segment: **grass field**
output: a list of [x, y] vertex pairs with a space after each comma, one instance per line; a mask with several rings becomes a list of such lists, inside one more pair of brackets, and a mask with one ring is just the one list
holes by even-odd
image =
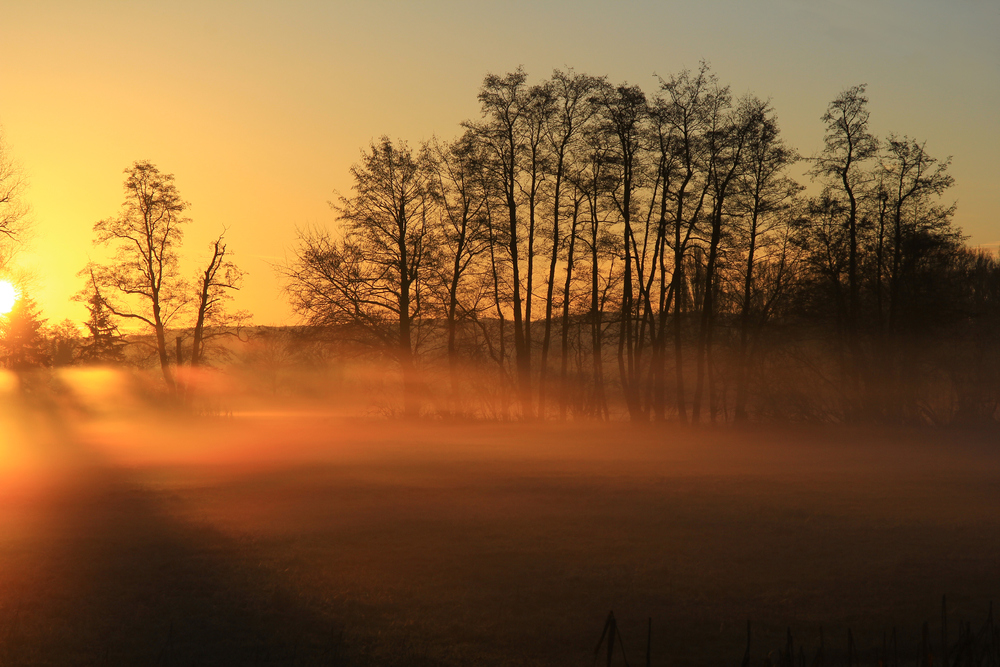
[[871, 661], [884, 630], [898, 629], [901, 655], [914, 657], [923, 620], [931, 620], [932, 640], [938, 641], [941, 595], [948, 594], [950, 618], [981, 623], [1000, 584], [1000, 446], [985, 436], [958, 432], [865, 431], [842, 428], [695, 430], [586, 424], [555, 426], [423, 424], [354, 421], [311, 413], [279, 413], [182, 420], [167, 414], [72, 420], [20, 412], [7, 414], [8, 458], [0, 515], [0, 664], [591, 665], [606, 615], [614, 609], [630, 665], [645, 664], [647, 618], [652, 620], [652, 665], [738, 665], [743, 656], [748, 618], [753, 624], [752, 664], [763, 664], [768, 652], [784, 646], [787, 626], [811, 657], [822, 629], [831, 663], [847, 651], [847, 628], [851, 627], [863, 661]]

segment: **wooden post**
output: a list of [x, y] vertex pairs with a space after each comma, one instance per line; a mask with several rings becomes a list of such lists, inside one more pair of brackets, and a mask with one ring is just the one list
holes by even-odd
[[651, 616], [648, 620], [647, 638], [646, 657], [646, 667], [651, 667], [651, 632], [652, 628], [651, 621]]
[[610, 612], [608, 620], [608, 631], [607, 654], [607, 667], [612, 667], [613, 649], [615, 641], [616, 629], [616, 620], [612, 612]]
[[920, 663], [921, 667], [931, 667], [932, 659], [930, 655], [929, 638], [929, 626], [927, 621], [923, 625], [922, 632], [921, 655], [921, 661]]
[[946, 596], [942, 595], [941, 615], [942, 619], [941, 634], [942, 647], [941, 650], [941, 667], [949, 667], [949, 646], [948, 639], [947, 616]]
[[750, 663], [750, 654], [751, 632], [751, 623], [749, 619], [747, 621], [747, 641], [745, 653], [742, 663], [742, 667], [749, 667]]

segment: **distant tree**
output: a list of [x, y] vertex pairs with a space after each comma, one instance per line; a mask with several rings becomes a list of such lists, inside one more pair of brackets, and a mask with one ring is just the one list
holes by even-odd
[[615, 143], [599, 125], [591, 124], [584, 133], [581, 159], [576, 169], [571, 174], [573, 185], [579, 196], [584, 220], [581, 238], [588, 260], [587, 274], [589, 291], [587, 316], [590, 332], [590, 369], [593, 385], [587, 411], [598, 418], [609, 419], [610, 413], [604, 377], [603, 345], [605, 332], [605, 309], [617, 269], [617, 237], [610, 228], [608, 209], [611, 191], [616, 184], [611, 163]]
[[355, 332], [359, 340], [375, 343], [399, 363], [403, 377], [405, 414], [412, 417], [419, 412], [418, 386], [414, 359], [418, 325], [425, 306], [433, 247], [428, 238], [430, 232], [429, 215], [430, 202], [428, 178], [420, 162], [405, 142], [393, 142], [387, 137], [383, 137], [363, 154], [360, 162], [352, 167], [353, 195], [341, 197], [333, 206], [343, 224], [343, 239], [337, 239], [325, 232], [301, 233], [294, 262], [284, 270], [286, 286], [294, 308], [312, 325], [337, 327]]
[[48, 352], [53, 366], [66, 366], [75, 363], [80, 342], [80, 333], [75, 323], [67, 318], [55, 326], [47, 327], [44, 332], [48, 345]]
[[710, 420], [714, 422], [717, 414], [716, 394], [712, 387], [712, 347], [717, 311], [717, 295], [721, 294], [721, 265], [724, 252], [723, 235], [730, 236], [733, 231], [733, 205], [739, 177], [747, 168], [744, 153], [752, 135], [754, 126], [759, 123], [763, 112], [761, 102], [753, 97], [743, 98], [735, 109], [729, 110], [728, 89], [715, 89], [712, 96], [712, 106], [709, 111], [710, 126], [706, 136], [710, 189], [712, 200], [709, 216], [710, 233], [706, 260], [701, 319], [696, 348], [696, 382], [692, 411], [692, 422], [700, 420], [702, 394], [708, 384]]
[[706, 136], [718, 114], [721, 98], [729, 98], [728, 88], [719, 86], [717, 78], [704, 61], [696, 73], [686, 70], [660, 81], [661, 96], [654, 102], [653, 113], [661, 127], [660, 133], [667, 136], [658, 143], [677, 158], [662, 161], [667, 173], [662, 176], [664, 196], [668, 198], [669, 210], [665, 212], [670, 222], [670, 238], [667, 243], [673, 250], [672, 273], [669, 289], [673, 302], [673, 325], [675, 392], [676, 409], [679, 421], [683, 423], [688, 420], [684, 368], [685, 311], [692, 304], [688, 287], [689, 252], [703, 217], [711, 185], [711, 159], [706, 140]]
[[[521, 68], [504, 75], [488, 74], [484, 79], [479, 95], [482, 119], [478, 122], [470, 122], [465, 125], [478, 135], [489, 153], [492, 179], [501, 193], [502, 206], [507, 214], [506, 225], [496, 230], [495, 238], [505, 243], [510, 271], [509, 287], [512, 304], [516, 374], [522, 413], [529, 418], [532, 414], [530, 344], [530, 297], [522, 283], [523, 268], [522, 235], [522, 196], [526, 190], [531, 196], [532, 207], [537, 193], [538, 157], [529, 147], [536, 149], [541, 145], [541, 125], [531, 121], [540, 119], [540, 107], [532, 109], [526, 72]], [[504, 271], [495, 265], [500, 259], [499, 253], [493, 252], [494, 274], [498, 276]], [[528, 252], [528, 263], [533, 259]], [[537, 135], [530, 130], [538, 128]]]
[[619, 375], [627, 407], [632, 421], [645, 420], [646, 416], [641, 404], [639, 381], [641, 370], [637, 361], [639, 343], [635, 333], [633, 312], [635, 307], [634, 283], [636, 267], [639, 261], [636, 245], [636, 231], [632, 224], [635, 211], [634, 197], [641, 183], [642, 173], [641, 157], [644, 127], [649, 111], [646, 95], [638, 86], [605, 84], [594, 97], [600, 116], [600, 122], [605, 132], [611, 137], [609, 161], [617, 186], [610, 191], [614, 208], [622, 225], [622, 236], [620, 246], [623, 252], [623, 276], [619, 328], [618, 355]]
[[907, 249], [917, 236], [942, 234], [954, 241], [959, 240], [951, 224], [952, 208], [940, 205], [937, 200], [955, 181], [949, 173], [950, 159], [940, 162], [927, 153], [924, 144], [908, 137], [890, 135], [886, 141], [880, 165], [880, 179], [886, 196], [881, 199], [889, 207], [889, 239], [893, 253], [889, 265], [889, 297], [888, 328], [893, 334], [899, 331], [898, 321], [905, 276]]
[[951, 322], [946, 333], [935, 336], [935, 342], [944, 342], [933, 349], [942, 357], [940, 365], [950, 379], [953, 390], [953, 400], [949, 405], [952, 421], [972, 425], [996, 424], [1000, 419], [1000, 341], [1000, 255], [980, 249], [964, 248], [953, 254], [952, 271], [943, 275], [940, 271], [934, 278], [935, 285], [947, 291], [941, 300], [944, 306], [938, 313], [939, 323], [941, 311]]
[[486, 168], [484, 149], [474, 132], [468, 130], [454, 142], [443, 144], [435, 139], [427, 145], [424, 157], [429, 175], [430, 194], [436, 204], [435, 222], [439, 228], [436, 238], [441, 240], [439, 269], [440, 301], [444, 308], [447, 331], [447, 349], [452, 399], [454, 405], [459, 403], [458, 324], [461, 319], [474, 319], [482, 308], [483, 295], [487, 288], [486, 269], [480, 260], [487, 253], [490, 243], [488, 209], [489, 185], [484, 173]]
[[[549, 350], [551, 342], [555, 301], [556, 268], [562, 257], [566, 263], [566, 273], [563, 296], [560, 385], [559, 389], [560, 415], [566, 416], [565, 387], [568, 359], [569, 290], [572, 283], [579, 216], [582, 200], [577, 189], [575, 198], [566, 198], [566, 185], [584, 133], [595, 118], [597, 110], [592, 98], [603, 80], [569, 70], [565, 72], [555, 70], [549, 84], [552, 111], [544, 117], [546, 124], [544, 131], [551, 182], [551, 242], [546, 291], [544, 330], [541, 350], [538, 401], [538, 414], [544, 418], [546, 410], [546, 386]], [[565, 209], [569, 215], [569, 230], [564, 230], [563, 213]]]
[[114, 315], [106, 306], [98, 291], [91, 284], [92, 289], [88, 295], [78, 295], [77, 300], [86, 299], [85, 303], [89, 316], [84, 324], [89, 334], [80, 345], [78, 356], [79, 361], [83, 363], [121, 363], [124, 359], [124, 349], [126, 344], [114, 319]]
[[25, 229], [28, 218], [29, 209], [23, 198], [24, 191], [27, 185], [26, 179], [20, 166], [12, 157], [0, 131], [0, 268], [8, 264], [14, 247], [12, 242], [17, 241]]
[[775, 114], [769, 103], [756, 101], [758, 112], [749, 130], [745, 169], [740, 176], [737, 195], [737, 247], [742, 259], [739, 275], [743, 282], [737, 300], [739, 304], [739, 333], [735, 409], [734, 414], [737, 421], [746, 420], [750, 380], [751, 332], [764, 325], [774, 311], [776, 300], [782, 296], [793, 273], [789, 268], [788, 243], [793, 201], [803, 187], [786, 175], [787, 168], [800, 158], [782, 139]]
[[832, 101], [821, 118], [826, 126], [823, 150], [813, 160], [812, 175], [821, 179], [825, 186], [825, 197], [832, 201], [839, 201], [842, 214], [842, 225], [847, 233], [847, 296], [845, 326], [849, 359], [846, 378], [852, 386], [847, 389], [856, 397], [862, 364], [859, 326], [861, 306], [860, 246], [861, 236], [859, 208], [871, 175], [863, 168], [865, 164], [877, 155], [879, 144], [877, 139], [869, 130], [868, 99], [865, 95], [866, 85], [860, 84], [845, 90]]
[[35, 302], [31, 298], [22, 297], [16, 302], [14, 307], [0, 322], [0, 354], [6, 367], [17, 372], [49, 365], [51, 360], [43, 327], [46, 319], [40, 317], [40, 312]]
[[120, 215], [99, 221], [93, 226], [97, 236], [95, 243], [112, 246], [116, 254], [109, 265], [93, 264], [84, 270], [92, 275], [91, 281], [104, 305], [116, 317], [137, 320], [148, 325], [155, 333], [156, 349], [164, 379], [172, 390], [175, 386], [166, 345], [165, 328], [188, 302], [187, 284], [179, 277], [177, 249], [182, 239], [182, 226], [190, 220], [183, 215], [187, 206], [175, 185], [173, 175], [161, 173], [156, 166], [147, 161], [137, 161], [126, 172], [124, 185], [125, 198]]
[[[224, 240], [224, 232], [211, 245], [212, 254], [206, 268], [198, 277], [199, 290], [190, 364], [194, 366], [203, 364], [206, 342], [211, 338], [230, 333], [228, 327], [237, 327], [246, 321], [250, 315], [244, 312], [231, 313], [226, 310], [226, 302], [232, 300], [232, 292], [240, 289], [244, 275], [243, 271], [232, 262], [232, 254]], [[213, 332], [207, 328], [214, 326], [223, 330]]]

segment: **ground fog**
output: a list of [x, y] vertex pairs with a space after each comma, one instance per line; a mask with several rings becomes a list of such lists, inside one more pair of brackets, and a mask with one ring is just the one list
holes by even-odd
[[196, 413], [182, 405], [156, 408], [120, 397], [111, 377], [79, 384], [103, 399], [70, 387], [54, 393], [8, 386], [0, 412], [0, 664], [101, 664], [590, 665], [609, 610], [615, 611], [629, 664], [644, 664], [650, 622], [651, 665], [738, 665], [745, 651], [747, 619], [752, 625], [751, 663], [785, 646], [788, 627], [811, 660], [822, 632], [830, 663], [846, 652], [849, 627], [863, 662], [873, 662], [884, 632], [897, 628], [900, 655], [914, 658], [924, 620], [939, 639], [942, 595], [946, 594], [955, 637], [961, 619], [981, 624], [1000, 583], [1000, 448], [990, 437], [972, 432], [823, 427], [681, 428], [592, 423], [530, 425], [356, 418], [317, 404]]

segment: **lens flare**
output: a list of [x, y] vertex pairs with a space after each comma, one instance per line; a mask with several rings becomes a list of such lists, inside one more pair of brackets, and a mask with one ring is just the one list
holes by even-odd
[[6, 281], [0, 281], [0, 315], [5, 315], [13, 309], [19, 295], [14, 285]]

